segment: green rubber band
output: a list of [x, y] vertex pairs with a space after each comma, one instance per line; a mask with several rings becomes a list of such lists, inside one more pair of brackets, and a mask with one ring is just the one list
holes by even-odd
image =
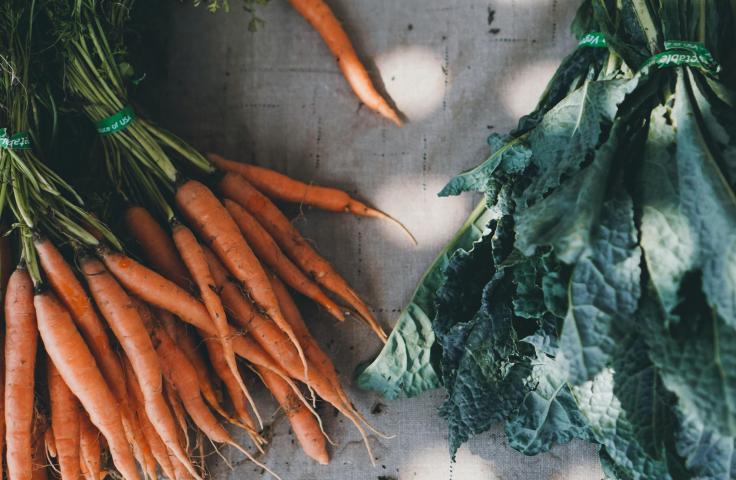
[[607, 43], [604, 34], [600, 32], [589, 32], [582, 37], [578, 45], [579, 48], [584, 47], [599, 48], [603, 48], [607, 47]]
[[712, 55], [702, 43], [696, 42], [671, 40], [665, 42], [665, 51], [654, 55], [647, 60], [642, 66], [642, 70], [655, 66], [660, 68], [664, 68], [684, 65], [700, 69], [709, 74], [714, 75], [720, 72], [721, 67]]
[[2, 128], [0, 131], [0, 148], [12, 150], [26, 150], [31, 148], [31, 140], [28, 132], [20, 132], [8, 137], [6, 128]]
[[112, 115], [96, 122], [95, 125], [98, 133], [102, 135], [109, 135], [120, 131], [128, 127], [136, 118], [134, 110], [131, 106], [126, 106], [126, 107]]

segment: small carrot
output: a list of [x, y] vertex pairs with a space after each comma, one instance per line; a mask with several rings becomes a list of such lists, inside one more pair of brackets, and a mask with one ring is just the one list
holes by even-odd
[[48, 355], [56, 366], [63, 380], [78, 399], [94, 424], [107, 440], [113, 460], [119, 472], [127, 479], [137, 479], [138, 474], [133, 455], [129, 448], [115, 398], [97, 367], [95, 360], [66, 310], [53, 294], [47, 291], [39, 291], [34, 297], [34, 304], [37, 316], [39, 332]]
[[295, 397], [288, 385], [270, 371], [258, 367], [258, 372], [265, 385], [272, 394], [289, 420], [293, 431], [303, 450], [307, 455], [323, 465], [328, 465], [330, 460], [326, 445], [326, 439], [317, 420], [299, 399]]
[[259, 224], [257, 220], [238, 204], [230, 200], [223, 200], [224, 204], [241, 231], [260, 259], [270, 266], [279, 276], [296, 290], [323, 306], [327, 311], [340, 321], [344, 321], [344, 315], [340, 308], [310, 279], [286, 256], [268, 232]]
[[353, 307], [369, 326], [385, 344], [387, 336], [365, 304], [342, 277], [334, 270], [327, 260], [321, 257], [271, 201], [257, 190], [246, 180], [242, 176], [228, 172], [221, 180], [219, 185], [222, 192], [225, 197], [236, 202], [250, 212], [298, 265], [321, 285], [341, 298]]
[[313, 27], [320, 35], [336, 59], [339, 67], [347, 81], [359, 99], [368, 107], [401, 127], [402, 123], [397, 113], [377, 91], [365, 67], [361, 62], [347, 34], [327, 4], [322, 0], [289, 0], [291, 4]]
[[131, 363], [146, 400], [145, 405], [148, 416], [165, 444], [187, 468], [194, 477], [198, 478], [197, 473], [175, 436], [176, 426], [162, 393], [162, 377], [161, 368], [153, 345], [139, 313], [130, 297], [100, 261], [91, 257], [81, 258], [81, 268], [96, 304], [100, 310]]
[[80, 415], [80, 446], [81, 466], [86, 473], [87, 480], [102, 480], [101, 451], [99, 432], [92, 423], [89, 417], [85, 412]]
[[56, 458], [58, 453], [56, 449], [56, 445], [52, 425], [49, 425], [46, 429], [44, 433], [44, 442], [46, 451], [48, 456], [52, 458]]
[[226, 159], [219, 155], [211, 153], [207, 157], [219, 170], [240, 174], [257, 189], [267, 196], [275, 200], [309, 206], [336, 213], [346, 212], [359, 216], [388, 220], [400, 227], [415, 245], [417, 244], [416, 238], [401, 222], [387, 214], [353, 198], [346, 192], [338, 189], [302, 182], [270, 169]]
[[33, 471], [32, 456], [33, 456], [32, 435], [34, 412], [34, 383], [35, 365], [38, 341], [37, 321], [33, 303], [33, 283], [27, 271], [23, 266], [18, 266], [9, 279], [5, 301], [5, 373], [4, 404], [6, 431], [6, 457], [8, 479], [30, 479]]
[[228, 444], [239, 450], [257, 465], [267, 471], [276, 478], [280, 478], [267, 467], [257, 460], [246, 450], [236, 442], [211, 413], [201, 396], [197, 379], [196, 372], [183, 354], [175, 345], [163, 328], [154, 328], [148, 327], [155, 339], [156, 349], [167, 377], [171, 379], [178, 395], [192, 420], [208, 438], [215, 442]]
[[126, 226], [128, 231], [142, 248], [142, 252], [147, 260], [153, 264], [158, 271], [166, 276], [183, 288], [191, 287], [189, 272], [179, 256], [171, 238], [164, 230], [158, 222], [144, 207], [132, 206], [126, 209], [124, 217]]
[[294, 344], [298, 352], [305, 370], [305, 376], [308, 376], [307, 363], [300, 346], [291, 328], [283, 317], [265, 271], [257, 258], [244, 239], [238, 227], [224, 206], [205, 185], [197, 181], [190, 180], [178, 187], [175, 197], [179, 208], [217, 255], [236, 279], [246, 288], [253, 301], [262, 308], [278, 327], [282, 329]]
[[64, 382], [52, 361], [48, 359], [46, 363], [47, 367], [47, 379], [51, 411], [51, 426], [54, 432], [54, 444], [58, 459], [62, 479], [76, 480], [80, 474], [80, 448], [79, 444], [80, 440], [80, 407], [77, 399]]
[[181, 224], [176, 224], [173, 228], [172, 237], [179, 253], [196, 284], [201, 298], [217, 330], [219, 339], [221, 343], [225, 362], [242, 390], [246, 395], [250, 395], [243, 381], [238, 369], [229, 334], [229, 327], [226, 315], [220, 299], [214, 288], [214, 282], [201, 246], [189, 228]]
[[[186, 417], [186, 413], [180, 399], [179, 399], [174, 390], [174, 386], [167, 380], [163, 384], [164, 388], [163, 391], [167, 404], [170, 408], [173, 415], [179, 428], [177, 436], [186, 451], [190, 451], [190, 443], [188, 425]], [[177, 457], [176, 463], [180, 463]]]
[[127, 387], [130, 397], [130, 404], [135, 413], [145, 439], [151, 450], [152, 455], [160, 466], [165, 476], [172, 480], [176, 480], [171, 458], [167, 449], [148, 418], [144, 408], [145, 399], [132, 371], [131, 370], [129, 375], [125, 375], [126, 379]]

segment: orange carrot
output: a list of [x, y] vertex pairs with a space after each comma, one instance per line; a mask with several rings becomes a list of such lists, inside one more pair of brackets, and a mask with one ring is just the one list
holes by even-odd
[[82, 469], [86, 471], [86, 478], [89, 480], [102, 480], [101, 451], [99, 432], [92, 423], [89, 417], [85, 412], [80, 415], [80, 447], [81, 465]]
[[56, 458], [57, 454], [56, 445], [54, 437], [53, 429], [52, 425], [49, 425], [44, 433], [44, 442], [46, 451], [48, 456], [52, 458]]
[[130, 397], [130, 404], [136, 414], [136, 418], [141, 426], [142, 433], [156, 461], [160, 466], [165, 476], [173, 480], [175, 479], [174, 471], [171, 458], [167, 449], [148, 418], [146, 414], [144, 405], [145, 401], [143, 394], [132, 370], [129, 375], [126, 375], [127, 386]]
[[417, 241], [410, 231], [399, 221], [387, 214], [353, 198], [346, 192], [338, 189], [302, 182], [270, 169], [226, 159], [219, 155], [211, 153], [207, 157], [219, 170], [240, 174], [262, 193], [275, 200], [309, 206], [336, 213], [345, 212], [360, 216], [388, 220], [400, 227], [416, 246]]
[[322, 0], [289, 0], [291, 4], [312, 26], [320, 35], [336, 59], [339, 67], [347, 81], [361, 102], [400, 127], [402, 123], [397, 113], [377, 91], [365, 67], [361, 62], [347, 34], [327, 4]]
[[95, 360], [75, 326], [69, 314], [52, 293], [42, 292], [35, 295], [34, 302], [38, 323], [38, 329], [49, 357], [56, 366], [64, 382], [79, 400], [92, 422], [107, 439], [113, 460], [118, 470], [125, 478], [132, 479], [139, 478], [134, 458], [129, 448], [123, 427], [121, 417], [116, 400], [97, 367]]
[[267, 370], [258, 368], [258, 372], [264, 383], [277, 401], [289, 420], [293, 431], [303, 450], [307, 455], [323, 465], [328, 465], [330, 460], [326, 445], [326, 439], [319, 424], [311, 413], [298, 398], [294, 396], [290, 388], [277, 376]]
[[51, 423], [54, 433], [54, 444], [58, 459], [62, 479], [76, 480], [80, 474], [79, 452], [80, 432], [79, 417], [80, 413], [78, 400], [69, 389], [51, 360], [47, 361], [47, 378], [51, 411]]
[[253, 462], [277, 478], [280, 478], [267, 467], [255, 459], [250, 453], [235, 442], [227, 431], [218, 422], [205, 403], [200, 392], [196, 372], [183, 354], [176, 346], [163, 328], [149, 326], [149, 330], [154, 338], [156, 345], [156, 350], [158, 354], [166, 376], [171, 379], [178, 395], [192, 420], [211, 441], [228, 444], [238, 449]]
[[161, 273], [183, 288], [190, 288], [191, 284], [188, 270], [181, 260], [171, 238], [152, 215], [144, 207], [132, 206], [125, 211], [125, 223], [128, 231], [142, 248], [142, 252], [148, 261]]
[[5, 300], [5, 392], [6, 455], [8, 479], [31, 479], [33, 469], [32, 464], [33, 447], [32, 442], [32, 435], [34, 412], [34, 384], [35, 362], [38, 342], [37, 323], [33, 303], [33, 283], [26, 269], [20, 265], [10, 277]]
[[143, 322], [132, 300], [99, 260], [89, 257], [81, 259], [81, 268], [96, 304], [122, 347], [131, 363], [144, 395], [146, 412], [153, 425], [166, 445], [187, 468], [194, 477], [198, 478], [196, 471], [176, 438], [176, 425], [162, 393], [163, 388], [161, 368], [153, 345]]
[[308, 376], [307, 363], [300, 346], [291, 328], [283, 317], [265, 271], [257, 258], [244, 239], [238, 227], [224, 206], [204, 184], [190, 179], [178, 188], [176, 194], [176, 202], [180, 209], [233, 275], [244, 286], [255, 303], [266, 312], [276, 325], [284, 331], [296, 347], [305, 370], [305, 376]]
[[293, 288], [321, 305], [331, 314], [340, 321], [344, 321], [344, 315], [340, 308], [311, 280], [285, 255], [270, 234], [259, 224], [257, 220], [238, 204], [230, 200], [223, 200], [224, 204], [245, 237], [260, 259], [270, 266], [279, 276]]
[[226, 315], [219, 296], [214, 290], [214, 282], [201, 246], [190, 229], [183, 225], [178, 224], [173, 227], [172, 236], [179, 253], [196, 284], [201, 298], [217, 330], [219, 339], [221, 343], [225, 362], [242, 390], [246, 395], [250, 395], [243, 381], [238, 369], [229, 334], [229, 327]]
[[321, 257], [271, 201], [257, 190], [246, 180], [242, 176], [228, 172], [219, 183], [220, 189], [225, 197], [235, 201], [251, 213], [298, 265], [321, 285], [341, 298], [355, 309], [382, 341], [386, 342], [387, 336], [365, 304], [342, 277], [338, 274], [326, 260]]

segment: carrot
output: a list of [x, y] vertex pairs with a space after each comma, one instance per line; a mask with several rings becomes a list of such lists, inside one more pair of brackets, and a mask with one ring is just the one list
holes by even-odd
[[145, 400], [140, 386], [136, 380], [131, 368], [125, 375], [127, 385], [130, 396], [130, 403], [134, 410], [142, 432], [147, 444], [150, 446], [152, 454], [160, 466], [165, 476], [171, 479], [175, 479], [174, 468], [172, 462], [173, 455], [169, 456], [169, 452], [148, 418], [145, 408]]
[[186, 329], [184, 325], [176, 321], [173, 315], [169, 312], [164, 310], [158, 309], [156, 315], [178, 348], [182, 350], [197, 372], [201, 393], [207, 402], [217, 413], [225, 418], [229, 417], [227, 413], [222, 406], [219, 397], [211, 380], [209, 368], [204, 358], [197, 347], [198, 339], [195, 339], [195, 334]]
[[365, 304], [342, 277], [334, 270], [327, 260], [321, 257], [271, 201], [257, 190], [246, 180], [242, 176], [228, 172], [221, 180], [219, 185], [222, 192], [225, 197], [238, 203], [254, 216], [296, 263], [322, 286], [337, 295], [354, 308], [383, 342], [387, 342], [387, 336]]
[[56, 445], [52, 426], [50, 424], [43, 434], [44, 438], [45, 449], [48, 456], [52, 458], [57, 458], [58, 453], [56, 449]]
[[54, 434], [54, 445], [57, 455], [62, 479], [70, 479], [75, 480], [80, 476], [79, 449], [80, 435], [79, 402], [64, 382], [52, 361], [47, 359], [47, 378], [51, 411], [51, 424]]
[[176, 394], [173, 386], [170, 381], [166, 380], [164, 383], [164, 396], [171, 410], [179, 428], [178, 433], [178, 437], [180, 442], [184, 447], [186, 451], [190, 451], [190, 443], [188, 425], [184, 408], [180, 400]]
[[10, 277], [5, 300], [5, 371], [4, 404], [6, 431], [6, 457], [8, 479], [30, 479], [32, 475], [32, 435], [34, 412], [34, 382], [35, 364], [38, 341], [37, 324], [33, 303], [33, 283], [27, 271], [23, 266], [19, 266]]
[[253, 300], [287, 335], [296, 347], [303, 365], [306, 377], [308, 373], [307, 363], [300, 346], [291, 328], [283, 317], [265, 271], [253, 252], [244, 239], [238, 227], [224, 206], [204, 184], [190, 179], [178, 188], [175, 197], [179, 208], [218, 256], [232, 274], [247, 290]]
[[211, 153], [207, 157], [219, 170], [240, 174], [262, 193], [275, 200], [303, 205], [307, 205], [324, 210], [338, 213], [345, 212], [360, 216], [388, 220], [401, 228], [416, 246], [417, 242], [412, 234], [401, 222], [386, 213], [371, 207], [353, 198], [346, 192], [342, 190], [303, 182], [267, 168], [239, 162], [226, 159], [219, 155]]
[[179, 256], [172, 240], [157, 221], [144, 207], [132, 206], [127, 209], [124, 216], [126, 226], [128, 231], [142, 248], [145, 258], [161, 273], [165, 275], [184, 289], [190, 288], [191, 284], [189, 273]]
[[148, 418], [145, 411], [143, 394], [132, 370], [129, 375], [126, 375], [127, 386], [130, 397], [130, 404], [136, 413], [136, 417], [140, 425], [142, 433], [146, 442], [149, 446], [152, 454], [166, 477], [173, 480], [175, 479], [174, 469], [172, 464], [172, 460], [167, 449]]
[[157, 352], [167, 377], [171, 379], [173, 385], [187, 412], [194, 422], [211, 441], [228, 444], [239, 450], [258, 466], [264, 469], [276, 478], [280, 478], [267, 467], [258, 461], [246, 450], [234, 441], [228, 432], [218, 422], [205, 403], [200, 393], [196, 372], [183, 354], [176, 346], [162, 327], [149, 326], [149, 330], [154, 338]]
[[257, 220], [238, 204], [230, 200], [224, 200], [223, 203], [233, 218], [248, 242], [252, 245], [258, 257], [271, 267], [279, 276], [296, 290], [323, 306], [327, 311], [340, 321], [344, 321], [344, 315], [339, 307], [311, 280], [285, 255], [270, 234], [259, 224]]
[[402, 123], [397, 113], [377, 91], [365, 67], [361, 62], [347, 34], [327, 4], [322, 0], [289, 0], [291, 4], [312, 26], [320, 35], [336, 59], [339, 67], [347, 81], [361, 102], [400, 127]]
[[[204, 306], [192, 296], [169, 280], [132, 259], [118, 252], [101, 249], [100, 254], [109, 269], [127, 289], [146, 302], [159, 308], [169, 311], [184, 321], [197, 328], [203, 335], [216, 336], [216, 331]], [[285, 372], [266, 352], [261, 346], [250, 338], [238, 335], [232, 328], [229, 334], [232, 338], [235, 353], [250, 362], [268, 369], [281, 376], [288, 382]], [[302, 380], [306, 378], [303, 371], [296, 378]], [[279, 338], [286, 338], [280, 329], [274, 328], [279, 332]]]
[[102, 480], [101, 451], [99, 432], [92, 423], [89, 416], [85, 413], [80, 415], [80, 454], [81, 460], [80, 462], [82, 469], [86, 471], [86, 478], [89, 480]]
[[[354, 408], [350, 402], [343, 399], [341, 393], [337, 391], [330, 381], [317, 370], [307, 379], [298, 369], [299, 361], [292, 344], [278, 328], [258, 313], [239, 291], [235, 285], [226, 278], [226, 271], [214, 255], [209, 250], [205, 250], [217, 287], [221, 289], [221, 296], [233, 320], [249, 332], [263, 349], [293, 378], [298, 379], [314, 388], [318, 395], [331, 404], [354, 424], [363, 438], [368, 451], [372, 452], [366, 434], [360, 422], [367, 423]], [[239, 345], [233, 343], [237, 353]], [[241, 337], [237, 339], [244, 342], [246, 337]], [[375, 462], [371, 453], [371, 463]]]
[[177, 223], [173, 228], [172, 236], [179, 253], [198, 288], [200, 296], [217, 330], [218, 336], [223, 348], [222, 352], [227, 365], [240, 387], [246, 395], [250, 396], [238, 369], [229, 334], [229, 327], [226, 315], [219, 296], [214, 290], [214, 281], [200, 244], [190, 229], [183, 225]]
[[[247, 410], [246, 404], [250, 402], [253, 406], [255, 403], [250, 395], [246, 395], [239, 386], [224, 360], [221, 344], [215, 340], [205, 342], [208, 352], [211, 364], [216, 374], [222, 381], [232, 401], [233, 407], [240, 421], [231, 421], [247, 430], [255, 444], [260, 448], [260, 445], [264, 444], [265, 440], [257, 434], [255, 425]], [[262, 419], [256, 410], [256, 413], [260, 428], [263, 428]]]
[[41, 266], [51, 287], [71, 315], [83, 335], [99, 366], [108, 385], [112, 390], [119, 402], [124, 406], [127, 397], [123, 372], [118, 358], [110, 343], [107, 331], [102, 321], [99, 317], [90, 299], [68, 263], [61, 254], [49, 240], [36, 238], [34, 243]]
[[129, 448], [115, 398], [101, 374], [90, 351], [75, 326], [68, 312], [50, 291], [41, 291], [34, 296], [34, 304], [37, 316], [39, 332], [49, 357], [57, 368], [64, 382], [79, 400], [85, 411], [89, 413], [92, 422], [108, 441], [113, 460], [119, 472], [127, 479], [139, 478], [133, 456]]
[[144, 395], [146, 412], [159, 435], [166, 445], [187, 468], [194, 477], [198, 478], [196, 471], [176, 438], [176, 424], [163, 396], [163, 390], [161, 368], [153, 345], [140, 316], [132, 300], [99, 260], [89, 257], [81, 259], [81, 268], [96, 304], [122, 347], [131, 363]]
[[258, 368], [258, 372], [265, 385], [277, 401], [289, 420], [293, 431], [303, 450], [308, 456], [323, 465], [328, 465], [330, 460], [326, 445], [326, 439], [319, 424], [311, 413], [298, 398], [294, 396], [290, 388], [278, 377], [268, 370]]

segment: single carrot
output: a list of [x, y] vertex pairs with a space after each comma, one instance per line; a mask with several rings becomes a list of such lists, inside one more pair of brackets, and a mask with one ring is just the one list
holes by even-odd
[[325, 259], [321, 257], [273, 203], [241, 176], [233, 173], [228, 173], [220, 180], [219, 187], [225, 197], [236, 202], [250, 212], [272, 236], [291, 258], [298, 265], [321, 285], [338, 296], [353, 307], [369, 326], [385, 344], [387, 336], [369, 309], [343, 278], [339, 275]]
[[58, 453], [56, 449], [56, 445], [54, 437], [53, 428], [51, 424], [46, 429], [43, 435], [44, 439], [45, 448], [47, 455], [52, 458], [56, 458]]
[[35, 365], [38, 342], [37, 323], [33, 302], [33, 283], [27, 271], [23, 266], [18, 266], [9, 279], [5, 301], [5, 371], [4, 404], [6, 431], [6, 458], [8, 479], [31, 479], [33, 470], [32, 463], [33, 450], [32, 437], [34, 410], [34, 383]]
[[200, 392], [196, 372], [183, 354], [176, 346], [163, 328], [159, 327], [149, 326], [149, 330], [154, 338], [157, 352], [166, 375], [172, 382], [180, 399], [192, 420], [211, 441], [227, 444], [236, 448], [249, 458], [254, 463], [267, 471], [276, 478], [280, 478], [267, 467], [257, 460], [246, 450], [237, 443], [216, 419], [205, 403]]
[[207, 157], [219, 170], [240, 174], [256, 188], [265, 195], [275, 200], [309, 206], [336, 213], [346, 212], [359, 216], [388, 220], [401, 228], [415, 245], [417, 244], [416, 237], [398, 220], [382, 211], [371, 207], [353, 198], [346, 192], [339, 189], [302, 182], [270, 169], [263, 167], [226, 159], [219, 155], [211, 153]]
[[79, 451], [80, 433], [80, 409], [79, 402], [64, 382], [52, 361], [48, 359], [46, 363], [47, 367], [47, 379], [51, 411], [51, 426], [54, 433], [54, 446], [57, 453], [58, 461], [62, 479], [76, 480], [80, 475]]
[[156, 461], [160, 466], [165, 476], [172, 480], [176, 479], [172, 463], [172, 460], [166, 447], [148, 418], [144, 408], [145, 399], [132, 371], [126, 377], [127, 388], [130, 396], [130, 402], [132, 409], [136, 412], [136, 417], [141, 427], [142, 433]]
[[[222, 381], [229, 395], [236, 414], [240, 420], [231, 422], [244, 428], [249, 434], [255, 445], [260, 449], [260, 445], [265, 444], [265, 440], [257, 433], [255, 424], [249, 414], [246, 406], [249, 401], [253, 406], [255, 403], [250, 395], [246, 395], [240, 387], [228, 367], [224, 359], [221, 345], [215, 339], [205, 342], [211, 364], [216, 374]], [[263, 424], [259, 414], [257, 416], [260, 428], [263, 428]]]
[[85, 413], [80, 414], [80, 455], [81, 459], [80, 464], [82, 468], [86, 473], [85, 477], [89, 480], [102, 480], [101, 449], [99, 434], [100, 433], [90, 420], [90, 417]]
[[[183, 445], [186, 451], [190, 450], [189, 430], [185, 411], [180, 399], [178, 397], [175, 392], [173, 384], [169, 381], [165, 379], [163, 393], [169, 407], [174, 417], [179, 428], [178, 433], [179, 442]], [[180, 463], [177, 458], [176, 462]]]
[[277, 376], [267, 370], [258, 368], [258, 372], [264, 383], [279, 404], [282, 410], [289, 420], [293, 431], [306, 455], [323, 465], [328, 465], [330, 460], [326, 445], [326, 439], [317, 420], [298, 398], [294, 396], [290, 388]]
[[327, 4], [322, 0], [289, 0], [291, 4], [312, 26], [320, 35], [336, 59], [339, 67], [347, 81], [361, 102], [398, 126], [402, 127], [402, 122], [396, 112], [381, 95], [376, 89], [365, 67], [360, 60], [347, 34]]
[[62, 255], [48, 239], [36, 238], [34, 243], [41, 266], [51, 287], [71, 315], [85, 339], [97, 362], [108, 385], [112, 390], [119, 402], [124, 405], [127, 398], [123, 373], [118, 356], [113, 349], [106, 329], [102, 321], [99, 317], [90, 299], [74, 272]]
[[180, 258], [171, 238], [152, 215], [145, 208], [137, 206], [128, 207], [124, 216], [125, 223], [128, 231], [142, 248], [142, 252], [147, 260], [161, 273], [165, 275], [184, 289], [192, 287], [188, 270]]
[[177, 322], [174, 316], [168, 311], [157, 309], [155, 315], [159, 320], [176, 345], [183, 352], [194, 367], [197, 373], [201, 392], [206, 401], [217, 413], [225, 418], [229, 417], [222, 405], [219, 397], [212, 382], [210, 370], [203, 356], [197, 347], [199, 339], [195, 339], [195, 334], [189, 331], [184, 324]]
[[214, 289], [214, 282], [201, 246], [190, 229], [182, 224], [176, 224], [172, 230], [172, 237], [179, 253], [196, 284], [201, 298], [217, 330], [219, 339], [222, 345], [223, 358], [240, 387], [248, 397], [250, 394], [239, 372], [229, 333], [229, 327], [225, 311], [221, 301], [217, 293]]
[[224, 206], [205, 185], [197, 181], [190, 180], [179, 186], [175, 195], [176, 201], [179, 208], [232, 274], [247, 290], [254, 302], [265, 311], [277, 326], [283, 330], [294, 344], [300, 356], [306, 376], [308, 376], [308, 367], [300, 345], [291, 328], [283, 317], [265, 271], [257, 258], [243, 237], [238, 227]]
[[153, 345], [139, 313], [130, 297], [100, 261], [91, 257], [81, 258], [81, 268], [96, 304], [100, 310], [131, 363], [144, 395], [146, 410], [149, 418], [165, 444], [188, 469], [194, 477], [198, 478], [196, 471], [176, 438], [176, 424], [163, 396], [163, 391], [161, 367]]
[[138, 474], [134, 459], [126, 438], [117, 402], [99, 370], [93, 357], [82, 337], [77, 330], [68, 312], [50, 291], [41, 291], [34, 296], [34, 304], [37, 316], [39, 332], [48, 355], [56, 366], [64, 382], [78, 399], [94, 424], [107, 440], [113, 460], [119, 472], [127, 479], [137, 479]]
[[268, 265], [293, 288], [324, 307], [328, 312], [340, 321], [344, 321], [344, 315], [339, 306], [333, 301], [287, 257], [268, 232], [259, 224], [257, 220], [238, 204], [230, 200], [224, 200], [223, 203], [248, 242], [252, 246], [258, 257]]

